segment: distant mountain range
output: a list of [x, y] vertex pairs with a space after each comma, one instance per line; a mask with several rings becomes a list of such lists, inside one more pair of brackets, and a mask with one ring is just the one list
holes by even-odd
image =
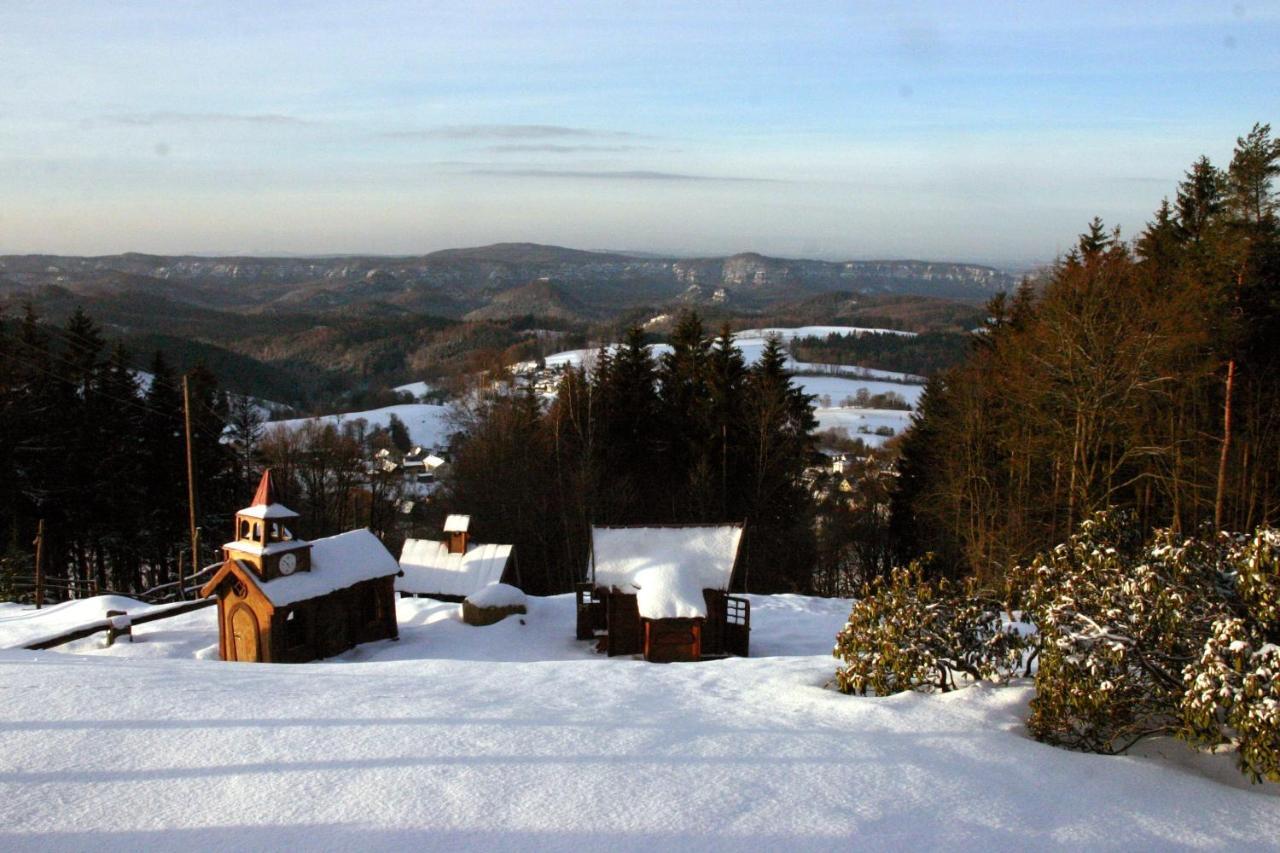
[[57, 326], [81, 306], [146, 369], [152, 353], [160, 349], [179, 370], [202, 362], [215, 370], [233, 390], [298, 405], [331, 404], [339, 395], [364, 393], [414, 380], [442, 380], [504, 361], [528, 360], [553, 349], [589, 345], [636, 322], [656, 333], [683, 307], [698, 307], [710, 326], [772, 322], [808, 325], [840, 322], [918, 330], [969, 328], [981, 318], [982, 302], [1016, 282], [995, 268], [969, 264], [899, 261], [839, 263], [771, 258], [754, 254], [702, 259], [657, 258], [528, 244], [501, 244], [404, 258], [366, 257], [279, 258], [124, 255], [85, 257], [38, 255], [0, 256], [0, 323], [13, 320], [27, 300], [44, 321]]
[[838, 291], [983, 300], [1017, 285], [1013, 277], [992, 267], [966, 263], [911, 261], [828, 261], [773, 258], [753, 253], [717, 258], [681, 259], [586, 251], [526, 243], [505, 243], [475, 248], [451, 249], [413, 257], [350, 256], [317, 258], [160, 256], [133, 253], [95, 257], [36, 255], [0, 256], [0, 296], [12, 297], [53, 287], [73, 296], [143, 295], [188, 306], [237, 313], [427, 314], [453, 318], [493, 319], [524, 315], [590, 320], [640, 306], [707, 304], [751, 311], [813, 295]]

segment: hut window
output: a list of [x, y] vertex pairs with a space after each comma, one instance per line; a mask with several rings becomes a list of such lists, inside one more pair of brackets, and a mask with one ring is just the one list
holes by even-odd
[[240, 521], [239, 538], [242, 539], [248, 539], [250, 535], [250, 525], [248, 521], [243, 519]]
[[253, 540], [261, 540], [261, 527], [259, 523], [255, 522], [253, 526]]

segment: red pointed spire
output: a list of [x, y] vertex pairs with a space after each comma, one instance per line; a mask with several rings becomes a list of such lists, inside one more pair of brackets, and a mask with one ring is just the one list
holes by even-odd
[[268, 506], [278, 502], [276, 490], [274, 486], [271, 474], [271, 468], [265, 469], [254, 497], [251, 506]]

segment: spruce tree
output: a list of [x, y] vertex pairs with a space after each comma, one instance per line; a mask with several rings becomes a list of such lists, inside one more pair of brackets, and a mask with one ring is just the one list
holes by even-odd
[[670, 350], [661, 357], [657, 374], [660, 404], [658, 437], [662, 463], [654, 479], [666, 474], [667, 484], [658, 487], [666, 493], [672, 518], [695, 520], [706, 517], [713, 500], [708, 374], [710, 345], [698, 315], [691, 311], [681, 315], [670, 337]]
[[816, 553], [812, 525], [812, 502], [801, 478], [813, 447], [813, 431], [817, 424], [812, 408], [812, 397], [793, 384], [785, 366], [787, 357], [777, 336], [769, 337], [757, 362], [749, 369], [747, 420], [747, 459], [750, 469], [746, 568], [742, 581], [753, 591], [804, 591], [809, 588]]

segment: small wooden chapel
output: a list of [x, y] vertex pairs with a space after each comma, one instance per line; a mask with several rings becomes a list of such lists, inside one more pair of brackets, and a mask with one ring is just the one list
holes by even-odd
[[270, 469], [265, 470], [251, 505], [236, 514], [235, 539], [223, 546], [224, 564], [200, 591], [202, 597], [217, 595], [220, 653], [222, 660], [248, 662], [303, 662], [335, 655], [360, 643], [398, 637], [393, 584], [400, 570], [397, 562], [372, 532], [362, 529], [312, 541], [296, 539], [290, 527], [300, 516], [278, 502]]

